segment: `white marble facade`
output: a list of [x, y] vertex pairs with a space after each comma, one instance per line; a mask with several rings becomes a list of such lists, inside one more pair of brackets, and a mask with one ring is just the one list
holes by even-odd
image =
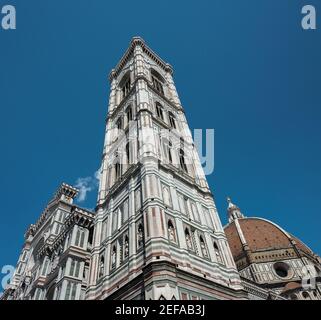
[[[78, 191], [67, 184], [62, 185], [35, 225], [31, 225], [25, 236], [25, 241], [13, 279], [1, 299], [66, 300], [121, 299], [152, 300], [244, 299], [282, 299], [277, 292], [270, 293], [259, 286], [258, 279], [250, 279], [254, 272], [245, 268], [238, 272], [210, 190], [208, 186], [174, 82], [172, 67], [151, 50], [141, 38], [135, 36], [118, 64], [110, 73], [110, 94], [97, 203], [94, 213], [74, 205], [73, 201]], [[257, 266], [265, 269], [258, 273], [263, 277], [264, 272], [269, 276], [269, 264]], [[239, 217], [240, 213], [235, 212], [232, 220]]]

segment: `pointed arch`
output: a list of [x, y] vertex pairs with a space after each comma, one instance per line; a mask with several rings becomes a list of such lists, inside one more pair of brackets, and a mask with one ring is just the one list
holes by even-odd
[[206, 257], [207, 259], [208, 255], [206, 244], [204, 239], [202, 235], [199, 236], [199, 237], [201, 249], [203, 257]]

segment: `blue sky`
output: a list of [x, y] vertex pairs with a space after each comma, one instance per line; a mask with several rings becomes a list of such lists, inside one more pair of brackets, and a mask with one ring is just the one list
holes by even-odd
[[[75, 183], [78, 178], [92, 176], [100, 165], [109, 92], [108, 73], [121, 57], [133, 36], [139, 35], [165, 60], [174, 66], [176, 84], [191, 128], [215, 128], [215, 171], [208, 178], [222, 221], [226, 222], [226, 196], [230, 195], [247, 216], [259, 216], [272, 220], [300, 238], [316, 252], [321, 253], [320, 235], [321, 127], [321, 92], [320, 88], [321, 66], [321, 30], [305, 31], [301, 29], [301, 7], [306, 4], [314, 4], [321, 15], [320, 1], [270, 0], [240, 0], [183, 1], [153, 1], [53, 0], [0, 0], [0, 6], [9, 3], [17, 7], [17, 31], [0, 31], [0, 96], [1, 118], [0, 134], [1, 200], [0, 265], [15, 264], [27, 226], [36, 220], [61, 182]], [[96, 192], [92, 191], [82, 205], [89, 208], [95, 206]]]

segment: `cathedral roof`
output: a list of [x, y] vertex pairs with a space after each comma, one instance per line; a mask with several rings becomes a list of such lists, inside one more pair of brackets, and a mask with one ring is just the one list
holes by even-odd
[[229, 223], [224, 229], [234, 258], [236, 260], [244, 255], [245, 248], [253, 253], [283, 249], [293, 249], [295, 245], [296, 249], [291, 253], [298, 257], [298, 251], [299, 251], [312, 257], [314, 255], [311, 249], [307, 247], [304, 243], [297, 238], [291, 235], [274, 223], [266, 219], [253, 217], [246, 218], [238, 218]]
[[286, 292], [298, 289], [301, 289], [302, 288], [301, 284], [300, 284], [296, 282], [290, 282], [288, 283], [284, 286], [284, 287], [282, 291], [282, 293], [286, 293]]
[[239, 208], [231, 202], [230, 198], [228, 198], [228, 206], [227, 210], [229, 218], [229, 223], [224, 228], [231, 251], [235, 261], [241, 259], [245, 256], [249, 257], [250, 254], [257, 262], [262, 259], [267, 260], [279, 260], [283, 257], [299, 257], [301, 254], [306, 255], [315, 260], [317, 256], [302, 241], [290, 234], [276, 224], [266, 219], [255, 217], [245, 217], [241, 212]]

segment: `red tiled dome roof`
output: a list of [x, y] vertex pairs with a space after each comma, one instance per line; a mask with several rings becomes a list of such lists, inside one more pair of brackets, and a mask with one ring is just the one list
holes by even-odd
[[[285, 249], [293, 247], [291, 243], [291, 238], [296, 242], [299, 249], [309, 254], [313, 254], [311, 250], [297, 238], [293, 237], [277, 225], [267, 220], [260, 218], [241, 218], [237, 219], [249, 249], [253, 252], [265, 250]], [[234, 258], [239, 257], [243, 252], [243, 247], [234, 220], [225, 227], [225, 232]]]
[[286, 284], [282, 291], [282, 293], [284, 293], [292, 290], [299, 289], [302, 287], [301, 284], [300, 284], [296, 282], [290, 282]]

